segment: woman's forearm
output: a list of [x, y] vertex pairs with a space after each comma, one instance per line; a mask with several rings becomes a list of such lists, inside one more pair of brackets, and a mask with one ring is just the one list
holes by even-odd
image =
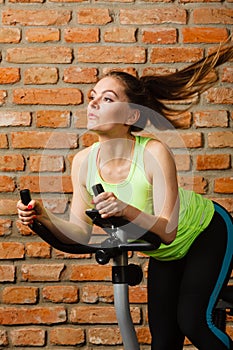
[[90, 228], [90, 232], [86, 232], [81, 228], [77, 225], [71, 222], [62, 219], [53, 214], [48, 210], [44, 208], [41, 214], [37, 216], [37, 220], [40, 222], [58, 238], [61, 242], [66, 243], [75, 243], [86, 244], [89, 242], [91, 229]]
[[169, 220], [163, 217], [149, 214], [143, 212], [136, 208], [132, 206], [128, 205], [124, 211], [124, 218], [129, 221], [145, 229], [145, 231], [149, 231], [159, 236], [164, 243], [167, 244], [171, 243], [175, 239], [177, 231], [177, 219]]

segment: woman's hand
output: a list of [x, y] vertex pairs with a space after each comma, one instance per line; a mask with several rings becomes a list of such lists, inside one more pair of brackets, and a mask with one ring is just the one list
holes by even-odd
[[20, 199], [17, 204], [18, 216], [22, 224], [27, 225], [28, 225], [32, 224], [34, 219], [37, 218], [38, 215], [41, 215], [42, 211], [42, 207], [41, 206], [37, 201], [33, 200], [32, 199], [28, 205], [24, 205]]
[[127, 207], [127, 204], [121, 201], [111, 192], [103, 192], [94, 197], [93, 200], [94, 205], [95, 203], [96, 208], [99, 212], [100, 213], [102, 218], [107, 218], [113, 216], [124, 216], [124, 212], [126, 207]]

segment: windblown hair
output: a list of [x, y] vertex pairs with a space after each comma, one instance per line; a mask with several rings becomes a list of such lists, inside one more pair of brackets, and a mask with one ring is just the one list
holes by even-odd
[[[189, 66], [179, 71], [167, 75], [155, 76], [143, 76], [139, 78], [121, 71], [111, 71], [105, 75], [113, 77], [121, 81], [125, 88], [125, 92], [128, 98], [130, 103], [147, 108], [157, 113], [154, 114], [147, 112], [140, 119], [139, 124], [131, 126], [131, 131], [138, 131], [144, 128], [149, 118], [152, 124], [156, 125], [156, 116], [158, 113], [169, 119], [169, 116], [176, 115], [181, 112], [190, 108], [191, 105], [190, 100], [210, 88], [218, 79], [216, 68], [226, 62], [233, 58], [233, 46], [226, 46], [228, 47], [221, 48], [217, 51]], [[172, 103], [178, 101], [188, 102], [189, 106], [183, 109], [173, 108]]]

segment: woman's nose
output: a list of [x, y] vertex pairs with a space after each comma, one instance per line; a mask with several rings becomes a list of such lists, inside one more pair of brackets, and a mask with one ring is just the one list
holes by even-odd
[[97, 98], [93, 98], [89, 103], [89, 107], [90, 106], [93, 108], [98, 108], [98, 99]]

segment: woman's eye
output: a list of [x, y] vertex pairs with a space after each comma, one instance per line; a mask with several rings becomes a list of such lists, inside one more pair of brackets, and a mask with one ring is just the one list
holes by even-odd
[[94, 95], [88, 95], [88, 100], [89, 102], [93, 100], [94, 100], [95, 96], [94, 98]]
[[107, 102], [113, 102], [113, 100], [109, 97], [104, 97], [104, 101]]

